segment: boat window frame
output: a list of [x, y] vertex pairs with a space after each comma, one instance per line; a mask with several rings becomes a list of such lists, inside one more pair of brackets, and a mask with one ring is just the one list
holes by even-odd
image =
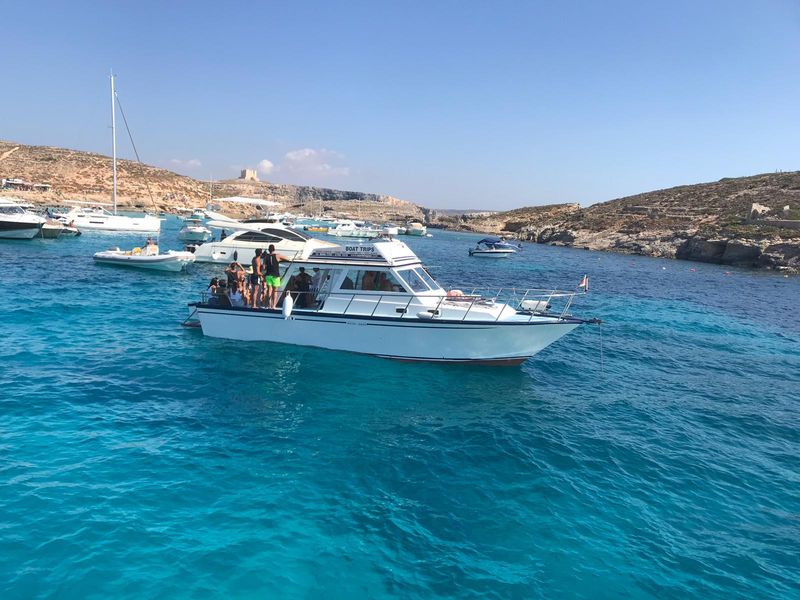
[[[404, 269], [397, 269], [396, 272], [406, 286], [413, 294], [422, 293], [433, 291], [428, 285], [424, 278], [415, 272], [416, 266], [412, 266]], [[423, 287], [420, 289], [415, 288], [415, 287], [410, 280], [406, 278], [405, 273], [409, 273], [407, 272], [413, 273], [420, 283], [421, 282]]]
[[[259, 231], [267, 235], [280, 235], [284, 239], [288, 241], [299, 242], [304, 242], [312, 238], [308, 235], [294, 230], [288, 230], [268, 227], [260, 228]], [[301, 239], [293, 239], [293, 235]]]
[[422, 273], [422, 277], [426, 284], [430, 287], [432, 291], [439, 291], [443, 289], [428, 271], [422, 266], [417, 266], [414, 270]]
[[[244, 230], [241, 234], [232, 239], [231, 242], [237, 242], [261, 244], [273, 244], [282, 241], [284, 238], [277, 238], [269, 234], [259, 231]], [[261, 236], [268, 239], [243, 239], [247, 236]]]
[[[407, 294], [405, 283], [392, 269], [376, 267], [371, 268], [367, 267], [357, 268], [351, 267], [344, 270], [345, 274], [341, 279], [338, 291], [357, 293], [379, 293], [383, 295], [400, 293]], [[390, 290], [363, 289], [363, 279], [366, 273], [384, 273], [393, 289]], [[342, 288], [341, 284], [349, 278], [353, 282], [353, 288]]]

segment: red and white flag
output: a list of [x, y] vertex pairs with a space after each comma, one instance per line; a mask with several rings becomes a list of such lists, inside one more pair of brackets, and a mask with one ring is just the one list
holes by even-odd
[[581, 281], [577, 287], [579, 289], [583, 289], [584, 293], [589, 291], [589, 280], [588, 275], [584, 275]]

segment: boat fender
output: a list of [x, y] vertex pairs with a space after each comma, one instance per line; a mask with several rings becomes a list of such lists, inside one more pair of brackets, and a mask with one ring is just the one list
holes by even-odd
[[143, 250], [139, 247], [135, 247], [134, 249], [133, 247], [132, 254], [135, 255], [140, 255], [142, 251]]
[[421, 319], [433, 319], [439, 316], [439, 310], [428, 309], [430, 310], [419, 312], [417, 313], [417, 317]]
[[452, 289], [447, 292], [447, 296], [450, 297], [462, 297], [464, 296], [464, 292], [462, 290], [456, 289]]
[[284, 300], [282, 308], [284, 319], [289, 319], [291, 315], [293, 308], [293, 299], [291, 295], [287, 294]]

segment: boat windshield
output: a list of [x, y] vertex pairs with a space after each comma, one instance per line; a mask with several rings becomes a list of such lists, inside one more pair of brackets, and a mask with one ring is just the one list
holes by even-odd
[[438, 284], [428, 272], [425, 268], [420, 267], [415, 269], [414, 272], [418, 274], [427, 284], [433, 291], [441, 290], [441, 288]]
[[0, 214], [21, 214], [26, 212], [22, 207], [18, 206], [0, 206]]
[[421, 292], [428, 291], [431, 289], [426, 283], [424, 278], [417, 271], [417, 269], [408, 269], [406, 270], [398, 271], [398, 274], [413, 292]]
[[269, 234], [288, 240], [293, 241], [304, 242], [312, 237], [299, 231], [265, 227], [260, 229], [262, 233]]

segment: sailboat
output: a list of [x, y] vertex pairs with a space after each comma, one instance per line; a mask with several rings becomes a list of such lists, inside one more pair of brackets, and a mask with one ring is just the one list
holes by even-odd
[[[192, 252], [171, 250], [164, 253], [160, 253], [157, 242], [148, 238], [144, 248], [137, 247], [127, 251], [117, 247], [95, 253], [92, 258], [98, 263], [172, 272], [178, 272], [196, 260]], [[116, 143], [115, 134], [112, 134], [113, 160], [113, 200], [114, 214], [107, 214], [106, 226], [93, 228], [118, 231], [139, 231], [148, 232], [153, 231], [157, 233], [160, 229], [160, 219], [149, 215], [142, 217], [127, 217], [116, 214], [116, 197], [117, 189], [116, 166]], [[112, 132], [115, 131], [116, 94], [114, 86], [114, 76], [112, 72], [111, 79], [112, 109]], [[154, 221], [152, 229], [147, 229], [149, 220]], [[76, 225], [81, 226], [76, 219]]]
[[99, 204], [88, 208], [79, 204], [66, 213], [62, 213], [58, 215], [59, 220], [80, 229], [129, 232], [159, 233], [162, 221], [156, 216], [146, 214], [142, 217], [134, 217], [117, 214], [117, 176], [116, 153], [116, 95], [114, 81], [115, 77], [112, 72], [111, 78], [112, 154], [112, 200], [113, 214]]

